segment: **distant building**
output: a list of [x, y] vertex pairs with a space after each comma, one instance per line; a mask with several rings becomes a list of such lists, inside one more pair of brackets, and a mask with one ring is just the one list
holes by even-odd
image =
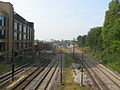
[[36, 51], [41, 51], [45, 49], [45, 43], [41, 42], [36, 42], [36, 44], [34, 46], [35, 51], [38, 52]]
[[34, 50], [37, 52], [44, 50], [51, 50], [53, 46], [53, 44], [48, 42], [36, 42], [36, 44], [34, 46]]
[[22, 17], [14, 11], [13, 5], [11, 3], [7, 2], [1, 2], [0, 0], [0, 60], [6, 60], [4, 59], [10, 60], [13, 54], [14, 51], [15, 55], [16, 56], [17, 56], [25, 52], [28, 52], [33, 51], [34, 43], [34, 24], [33, 22], [29, 22]]

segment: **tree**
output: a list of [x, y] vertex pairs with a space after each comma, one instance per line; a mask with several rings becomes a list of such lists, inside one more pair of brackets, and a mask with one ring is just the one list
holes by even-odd
[[104, 22], [103, 30], [101, 36], [102, 36], [103, 44], [102, 45], [105, 50], [106, 51], [110, 53], [113, 53], [114, 50], [114, 52], [119, 50], [120, 46], [119, 48], [120, 38], [120, 4], [119, 0], [113, 0], [109, 5], [109, 9], [110, 10], [106, 11], [105, 21]]
[[80, 34], [77, 38], [78, 42], [78, 46], [81, 47], [86, 46], [86, 35], [81, 36]]
[[99, 39], [102, 31], [102, 27], [94, 27], [96, 28], [92, 28], [88, 33], [86, 41], [87, 39], [87, 45], [92, 49], [96, 50], [101, 48], [101, 43], [100, 39]]

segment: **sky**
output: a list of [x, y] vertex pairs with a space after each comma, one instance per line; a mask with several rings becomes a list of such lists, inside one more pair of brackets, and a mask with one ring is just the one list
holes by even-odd
[[63, 39], [70, 40], [74, 38], [77, 38], [78, 35], [83, 35], [87, 34], [90, 29], [91, 28], [99, 26], [102, 26], [104, 21], [105, 12], [108, 8], [108, 5], [111, 0], [3, 0], [1, 1], [8, 2], [9, 2], [13, 4], [15, 12], [16, 12], [26, 19], [27, 20], [31, 22], [34, 22], [35, 27], [35, 39], [44, 40], [50, 40], [52, 39], [59, 40]]

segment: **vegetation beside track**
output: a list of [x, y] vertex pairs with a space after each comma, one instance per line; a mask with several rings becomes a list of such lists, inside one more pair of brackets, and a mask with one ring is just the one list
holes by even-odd
[[34, 54], [23, 56], [25, 57], [20, 60], [17, 60], [15, 61], [16, 67], [19, 67], [30, 62], [31, 62], [36, 59], [42, 56], [43, 54], [42, 53], [38, 55]]
[[105, 16], [104, 22], [103, 26], [99, 27], [97, 27], [91, 28], [87, 35], [82, 35], [84, 36], [79, 35], [77, 38], [78, 42], [78, 46], [81, 47], [88, 47], [90, 48], [89, 52], [86, 53], [89, 54], [89, 55], [94, 57], [99, 60], [106, 65], [119, 72], [120, 74], [120, 68], [119, 70], [120, 66], [120, 4], [119, 0], [112, 0], [109, 4], [108, 10], [106, 11]]
[[[44, 54], [37, 55], [33, 54], [31, 55], [24, 55], [24, 58], [22, 58], [18, 60], [19, 59], [15, 60], [15, 63], [14, 61], [15, 64], [15, 68], [19, 67], [33, 61], [34, 60], [42, 56]], [[1, 64], [0, 62], [0, 75], [1, 75], [8, 72], [9, 71], [11, 71], [11, 67], [12, 67], [10, 63], [6, 63], [2, 62]]]
[[7, 64], [0, 64], [0, 75], [1, 75], [11, 70], [11, 66]]
[[114, 70], [120, 73], [120, 57], [119, 53], [109, 54], [104, 53], [99, 51], [98, 52], [90, 51], [86, 53], [88, 54], [88, 55], [94, 58], [94, 59], [99, 61], [107, 66], [108, 66]]
[[78, 47], [79, 51], [85, 53], [89, 56], [98, 61], [107, 66], [116, 71], [120, 73], [120, 68], [119, 70], [120, 66], [120, 57], [119, 53], [115, 53], [111, 54], [105, 53], [102, 51], [96, 51], [89, 49], [91, 48], [85, 47], [79, 47], [79, 49]]
[[64, 72], [63, 77], [63, 86], [62, 84], [59, 88], [58, 86], [58, 90], [90, 90], [85, 87], [80, 87], [80, 85], [74, 82], [74, 79], [72, 73], [73, 73], [72, 69], [71, 64], [74, 63], [72, 56], [69, 55], [71, 54], [66, 54], [65, 57], [65, 63], [63, 71]]

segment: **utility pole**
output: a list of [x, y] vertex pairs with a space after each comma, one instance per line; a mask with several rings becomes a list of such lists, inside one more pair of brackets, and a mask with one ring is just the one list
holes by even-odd
[[12, 52], [12, 81], [14, 81], [14, 75], [15, 63], [14, 64], [15, 58], [15, 53], [13, 49]]
[[68, 53], [68, 42], [67, 40], [67, 45], [66, 47], [67, 51], [67, 55]]
[[83, 71], [84, 73], [83, 66], [83, 54], [82, 52], [82, 56], [81, 65], [81, 86], [83, 86]]
[[62, 38], [61, 47], [61, 86], [63, 84], [62, 81], [62, 61], [63, 57], [62, 59], [63, 53], [62, 51], [63, 47], [63, 40]]
[[74, 44], [75, 38], [73, 38], [73, 59], [75, 59], [75, 42]]
[[[83, 78], [84, 76], [83, 71], [84, 73], [83, 67], [84, 69], [83, 60], [84, 60], [83, 57], [83, 52], [80, 54], [82, 55], [81, 62], [81, 86], [83, 86]], [[83, 42], [81, 42], [81, 47], [83, 47]]]

